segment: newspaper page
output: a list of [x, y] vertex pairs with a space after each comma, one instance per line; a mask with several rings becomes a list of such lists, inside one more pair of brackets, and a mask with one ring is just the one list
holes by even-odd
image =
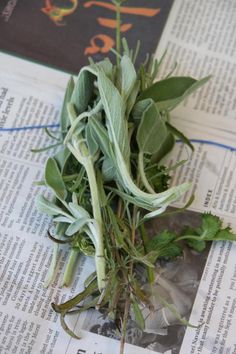
[[[52, 253], [52, 246], [47, 237], [47, 231], [51, 220], [39, 213], [34, 206], [35, 195], [45, 192], [43, 188], [34, 183], [42, 179], [44, 163], [48, 154], [32, 154], [29, 150], [49, 144], [41, 126], [57, 126], [67, 75], [47, 69], [39, 66], [3, 55], [0, 77], [0, 165], [1, 192], [0, 223], [0, 353], [104, 354], [119, 353], [119, 343], [114, 326], [101, 315], [91, 311], [80, 316], [70, 316], [67, 320], [68, 326], [83, 338], [79, 341], [71, 338], [61, 329], [58, 315], [51, 310], [50, 302], [64, 301], [77, 293], [81, 288], [84, 280], [94, 268], [93, 260], [79, 258], [77, 276], [68, 290], [61, 287], [60, 271], [64, 268], [69, 253], [60, 253], [57, 278], [52, 286], [46, 289], [44, 284]], [[172, 122], [190, 138], [195, 148], [194, 154], [178, 140], [174, 151], [165, 159], [170, 168], [176, 160], [186, 162], [173, 172], [173, 185], [192, 180], [192, 189], [175, 206], [182, 207], [194, 191], [195, 198], [190, 211], [171, 219], [171, 227], [177, 228], [196, 221], [200, 212], [213, 212], [221, 217], [236, 230], [235, 208], [236, 202], [234, 170], [236, 162], [235, 125], [235, 62], [233, 54], [234, 46], [235, 3], [229, 0], [207, 2], [190, 0], [182, 1], [175, 0], [157, 54], [162, 53], [168, 46], [168, 54], [161, 73], [172, 68], [175, 60], [179, 63], [175, 75], [203, 76], [215, 74], [207, 86], [190, 98], [179, 108], [173, 112]], [[150, 322], [147, 317], [145, 331], [141, 331], [131, 319], [128, 334], [127, 354], [146, 353], [228, 353], [236, 353], [236, 341], [232, 332], [236, 325], [235, 314], [236, 299], [235, 244], [221, 241], [201, 254], [184, 250], [184, 259], [162, 265], [162, 269], [156, 268], [156, 289], [166, 295], [167, 301], [172, 302], [182, 316], [188, 318], [193, 327], [186, 328], [174, 319], [167, 319], [165, 310], [157, 302], [158, 315]], [[228, 34], [232, 40], [228, 45], [230, 49], [226, 51], [223, 46], [229, 41]], [[158, 227], [167, 227], [160, 217]], [[149, 228], [155, 233], [157, 226], [154, 222]], [[9, 73], [4, 74], [5, 67]]]
[[177, 76], [181, 75], [199, 78], [210, 75], [212, 76], [208, 83], [200, 90], [191, 95], [176, 112], [182, 119], [189, 120], [215, 128], [225, 129], [233, 133], [236, 132], [235, 116], [236, 108], [236, 5], [235, 0], [214, 0], [210, 1], [200, 0], [175, 0], [157, 51], [156, 55], [159, 59], [166, 50], [167, 52], [160, 71], [160, 77], [171, 71], [175, 68], [173, 75]]
[[[52, 245], [47, 236], [47, 231], [50, 225], [50, 219], [37, 211], [35, 205], [35, 197], [39, 194], [46, 193], [42, 187], [34, 184], [43, 179], [44, 164], [48, 155], [44, 153], [32, 153], [31, 149], [38, 148], [49, 145], [48, 138], [42, 128], [46, 126], [58, 129], [59, 114], [63, 98], [63, 91], [58, 88], [35, 79], [31, 80], [15, 75], [6, 74], [1, 72], [0, 77], [0, 187], [1, 198], [0, 209], [0, 354], [21, 353], [59, 354], [70, 353], [108, 353], [111, 346], [119, 353], [119, 341], [102, 337], [94, 333], [81, 334], [83, 339], [79, 341], [70, 337], [62, 330], [58, 316], [51, 308], [51, 302], [62, 302], [74, 296], [83, 289], [83, 284], [88, 275], [94, 271], [94, 265], [92, 259], [81, 257], [78, 261], [76, 276], [70, 288], [66, 289], [61, 286], [61, 278], [60, 274], [64, 267], [68, 257], [68, 252], [59, 252], [58, 274], [54, 284], [48, 288], [43, 287], [51, 260], [52, 250]], [[79, 334], [85, 326], [86, 318], [70, 317], [67, 324]], [[129, 353], [144, 353], [143, 348], [127, 345]]]
[[[60, 272], [64, 267], [68, 254], [61, 252], [56, 283], [47, 289], [43, 287], [52, 254], [52, 246], [46, 236], [51, 221], [35, 209], [34, 200], [36, 195], [44, 191], [33, 183], [42, 179], [43, 167], [48, 154], [32, 154], [29, 149], [48, 145], [47, 137], [40, 127], [57, 125], [63, 92], [57, 87], [35, 80], [1, 73], [1, 133], [0, 147], [1, 161], [1, 212], [0, 216], [1, 246], [1, 290], [0, 294], [1, 308], [1, 322], [0, 331], [1, 353], [95, 353], [110, 354], [111, 344], [115, 354], [119, 352], [119, 343], [116, 329], [101, 314], [91, 311], [78, 317], [68, 317], [68, 325], [83, 337], [81, 341], [70, 338], [61, 328], [57, 314], [50, 309], [50, 302], [63, 301], [77, 293], [81, 288], [84, 280], [88, 274], [85, 270], [92, 271], [94, 267], [92, 260], [80, 258], [76, 277], [70, 289], [66, 290], [60, 286]], [[188, 160], [173, 174], [173, 183], [180, 183], [191, 178], [193, 182], [191, 193], [195, 192], [197, 197], [192, 207], [194, 211], [181, 215], [181, 220], [171, 218], [171, 223], [190, 224], [198, 217], [196, 212], [209, 210], [215, 205], [214, 212], [233, 225], [235, 203], [234, 186], [230, 177], [236, 162], [235, 145], [229, 133], [212, 129], [210, 133], [199, 130], [195, 124], [173, 117], [173, 122], [190, 137], [195, 146], [194, 155], [179, 142], [166, 161], [171, 166], [174, 161]], [[209, 248], [203, 255], [185, 250], [184, 262], [179, 260], [162, 265], [161, 275], [157, 266], [157, 290], [162, 290], [178, 309], [183, 316], [189, 317], [198, 289], [198, 295], [192, 312], [191, 323], [198, 325], [204, 322], [205, 316], [209, 316], [209, 328], [212, 328], [211, 319], [216, 323], [214, 316], [218, 317], [218, 312], [211, 316], [212, 306], [211, 296], [218, 294], [220, 299], [227, 300], [220, 290], [230, 278], [229, 288], [233, 293], [236, 286], [235, 275], [229, 261], [231, 252], [234, 252], [235, 245], [224, 243], [213, 247], [208, 258]], [[160, 308], [158, 315], [153, 321], [146, 321], [146, 331], [141, 331], [131, 319], [128, 331], [129, 344], [126, 348], [126, 353], [179, 353], [186, 328], [177, 321], [162, 322], [164, 309]], [[201, 333], [190, 327], [185, 337], [202, 340]], [[232, 315], [232, 321], [228, 322], [229, 331], [233, 326], [233, 294], [228, 305]], [[212, 270], [215, 258], [219, 259], [214, 281], [212, 284]], [[199, 310], [207, 295], [209, 299], [199, 320]], [[179, 201], [178, 206], [182, 206], [187, 202], [188, 196]], [[213, 326], [210, 343], [212, 343], [217, 330]], [[222, 197], [221, 189], [228, 191], [227, 197]], [[156, 225], [151, 225], [155, 232]], [[217, 294], [214, 287], [219, 287]], [[221, 278], [217, 278], [218, 271]], [[187, 341], [186, 348], [190, 347]]]
[[[235, 71], [236, 66], [235, 45], [236, 5], [234, 1], [228, 0], [212, 1], [176, 0], [171, 12], [156, 55], [158, 58], [167, 48], [167, 54], [160, 71], [160, 77], [174, 69], [173, 75], [190, 75], [194, 77], [203, 77], [211, 74], [212, 78], [204, 87], [189, 98], [173, 113], [172, 124], [179, 128], [190, 138], [195, 150], [193, 155], [180, 141], [167, 159], [170, 167], [174, 161], [188, 160], [173, 173], [173, 185], [187, 180], [192, 180], [192, 189], [175, 205], [181, 207], [186, 203], [192, 192], [196, 196], [190, 209], [201, 212], [211, 212], [218, 215], [236, 231], [235, 197], [236, 185], [235, 171], [236, 163], [236, 142], [235, 135], [236, 129], [235, 114], [236, 110]], [[236, 304], [235, 263], [236, 247], [234, 243], [223, 242], [212, 245], [199, 287], [190, 318], [190, 323], [197, 326], [196, 328], [187, 328], [180, 351], [181, 354], [193, 353], [236, 353], [236, 342], [234, 331], [236, 324], [235, 310]]]

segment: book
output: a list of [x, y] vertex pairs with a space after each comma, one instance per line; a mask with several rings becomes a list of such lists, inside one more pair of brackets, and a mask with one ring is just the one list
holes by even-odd
[[[0, 5], [0, 50], [4, 51], [75, 74], [79, 71], [81, 67], [88, 63], [88, 57], [92, 57], [97, 62], [106, 56], [115, 57], [109, 50], [115, 47], [115, 37], [116, 21], [115, 6], [109, 1], [66, 0], [45, 0], [41, 1], [33, 0], [29, 3], [22, 1], [3, 0]], [[132, 0], [121, 8], [122, 20], [121, 30], [122, 36], [126, 37], [131, 47], [135, 48], [139, 39], [142, 43], [138, 61], [144, 61], [147, 53], [154, 53], [169, 13], [173, 0]]]

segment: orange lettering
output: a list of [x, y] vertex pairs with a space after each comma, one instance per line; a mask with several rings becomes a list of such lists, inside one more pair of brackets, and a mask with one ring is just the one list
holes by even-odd
[[[98, 23], [103, 26], [106, 27], [114, 29], [117, 27], [117, 21], [115, 20], [103, 18], [99, 17], [98, 19]], [[132, 24], [128, 23], [129, 24], [122, 24], [120, 30], [121, 28], [121, 32], [125, 32], [132, 28]]]
[[[90, 42], [91, 46], [86, 48], [84, 54], [86, 55], [90, 55], [98, 53], [106, 53], [115, 45], [115, 41], [110, 37], [106, 35], [102, 34], [101, 34], [93, 37]], [[103, 42], [103, 44], [104, 45], [100, 46], [95, 42], [98, 40]]]
[[[160, 8], [155, 9], [130, 7], [121, 7], [120, 11], [125, 14], [142, 15], [140, 16], [152, 17], [156, 15], [160, 12]], [[116, 11], [116, 9], [115, 5], [111, 4], [101, 1], [87, 1], [84, 5], [85, 8], [88, 8], [94, 6], [92, 5], [103, 7], [110, 10], [115, 11]]]

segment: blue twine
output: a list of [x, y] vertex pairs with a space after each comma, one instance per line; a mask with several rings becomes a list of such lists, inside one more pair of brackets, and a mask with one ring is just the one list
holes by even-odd
[[[60, 125], [58, 124], [50, 124], [48, 125], [37, 125], [20, 127], [8, 128], [0, 128], [0, 132], [6, 132], [23, 131], [36, 129], [55, 128], [59, 128]], [[191, 139], [189, 140], [193, 143], [199, 143], [216, 146], [222, 148], [232, 151], [236, 151], [236, 147], [228, 146], [230, 145], [223, 144], [216, 142], [207, 140], [199, 139]], [[180, 140], [176, 140], [176, 143], [182, 143], [182, 141]]]
[[[226, 149], [232, 151], [236, 151], [236, 147], [234, 147], [227, 145], [212, 141], [200, 139], [190, 139], [190, 142], [193, 143], [200, 143], [204, 144], [211, 145]], [[176, 143], [182, 143], [182, 141], [180, 140], [176, 140]]]
[[42, 125], [26, 126], [22, 127], [6, 128], [0, 128], [0, 132], [6, 132], [23, 131], [37, 129], [54, 128], [59, 128], [60, 125], [58, 124], [52, 124], [48, 125]]

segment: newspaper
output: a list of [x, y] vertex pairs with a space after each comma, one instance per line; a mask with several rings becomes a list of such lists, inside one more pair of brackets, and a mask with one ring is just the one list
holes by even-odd
[[[53, 285], [46, 289], [44, 283], [52, 252], [52, 246], [46, 236], [50, 219], [37, 211], [34, 205], [35, 195], [45, 193], [44, 188], [34, 184], [42, 179], [43, 167], [48, 153], [34, 154], [29, 151], [49, 144], [41, 126], [50, 126], [56, 130], [64, 90], [68, 75], [2, 54], [0, 58], [1, 67], [0, 76], [0, 196], [0, 353], [81, 354], [102, 354], [119, 353], [119, 343], [115, 329], [101, 314], [90, 311], [79, 316], [70, 316], [67, 320], [68, 326], [83, 338], [79, 341], [71, 338], [62, 330], [58, 315], [51, 310], [50, 302], [65, 301], [82, 289], [84, 279], [94, 268], [93, 260], [80, 257], [77, 274], [70, 289], [61, 288], [60, 270], [64, 267], [68, 255], [66, 251], [60, 253], [58, 276]], [[236, 8], [234, 2], [229, 0], [205, 2], [201, 0], [176, 1], [175, 1], [158, 50], [158, 57], [168, 47], [167, 62], [163, 64], [160, 75], [173, 67], [175, 60], [179, 63], [175, 75], [203, 76], [213, 72], [214, 77], [205, 87], [173, 112], [172, 122], [191, 139], [195, 149], [194, 154], [179, 141], [165, 162], [171, 167], [175, 161], [187, 160], [173, 174], [173, 185], [192, 180], [192, 189], [174, 205], [180, 207], [186, 204], [191, 194], [196, 194], [189, 213], [172, 219], [171, 224], [191, 223], [197, 218], [199, 212], [212, 212], [218, 215], [236, 231], [236, 181], [234, 174], [236, 164], [235, 117], [235, 74], [235, 36]], [[236, 323], [236, 270], [235, 263], [236, 245], [229, 242], [221, 242], [214, 245], [202, 255], [186, 250], [184, 262], [177, 261], [164, 265], [161, 275], [157, 273], [156, 285], [166, 294], [183, 316], [189, 317], [189, 322], [196, 327], [184, 327], [173, 319], [166, 318], [167, 312], [157, 304], [159, 317], [146, 322], [146, 331], [140, 331], [131, 320], [128, 330], [129, 340], [125, 350], [126, 354], [147, 353], [224, 353], [231, 354], [236, 353], [236, 341], [233, 333]], [[155, 224], [150, 227], [155, 230]]]

